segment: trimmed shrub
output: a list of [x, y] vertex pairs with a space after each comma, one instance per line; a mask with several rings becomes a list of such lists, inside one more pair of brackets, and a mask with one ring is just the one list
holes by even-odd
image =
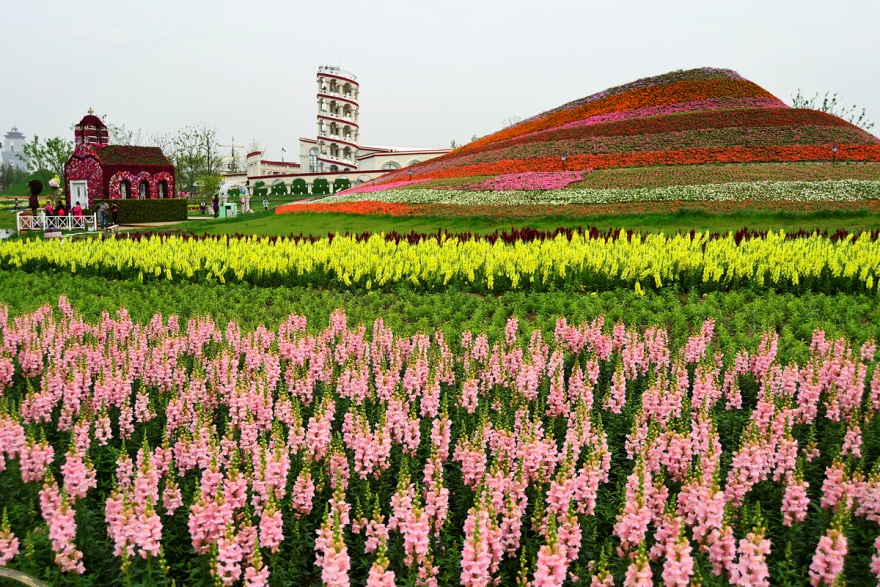
[[304, 196], [309, 194], [309, 190], [307, 182], [301, 178], [297, 178], [292, 182], [291, 187], [291, 195]]
[[329, 195], [330, 191], [330, 187], [328, 182], [325, 178], [320, 178], [313, 181], [312, 192], [313, 195]]
[[278, 183], [272, 186], [271, 193], [274, 196], [284, 196], [288, 194], [287, 184], [283, 183]]
[[99, 204], [104, 200], [110, 205], [115, 202], [119, 208], [118, 221], [122, 224], [131, 224], [159, 222], [186, 221], [188, 216], [188, 201], [184, 198], [171, 198], [167, 199], [136, 199], [94, 200], [92, 209], [87, 211], [88, 214], [94, 214]]
[[351, 185], [350, 181], [346, 178], [338, 178], [334, 181], [333, 188], [333, 193], [344, 190], [349, 189]]
[[262, 198], [268, 195], [269, 189], [263, 181], [258, 181], [255, 185], [253, 192], [253, 197], [258, 198]]

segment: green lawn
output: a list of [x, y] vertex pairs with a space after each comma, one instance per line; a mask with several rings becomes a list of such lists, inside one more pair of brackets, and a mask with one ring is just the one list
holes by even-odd
[[274, 236], [307, 234], [323, 236], [329, 233], [400, 232], [435, 232], [445, 230], [454, 233], [488, 233], [512, 228], [531, 227], [542, 230], [594, 226], [600, 229], [620, 228], [651, 232], [672, 233], [691, 230], [725, 232], [748, 228], [758, 230], [784, 230], [791, 231], [816, 229], [834, 231], [840, 229], [851, 231], [874, 230], [880, 228], [880, 215], [866, 210], [843, 210], [837, 211], [800, 213], [784, 212], [742, 212], [727, 214], [712, 214], [701, 211], [683, 211], [667, 214], [648, 213], [583, 217], [546, 217], [526, 219], [481, 216], [473, 217], [404, 217], [311, 213], [277, 215], [271, 212], [259, 212], [226, 220], [197, 220], [155, 229], [165, 232], [190, 232], [198, 234], [236, 234]]

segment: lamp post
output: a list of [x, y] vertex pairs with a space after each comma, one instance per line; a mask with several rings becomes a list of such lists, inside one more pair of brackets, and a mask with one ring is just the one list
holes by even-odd
[[412, 178], [412, 169], [409, 169], [408, 172], [409, 179], [411, 182]]
[[837, 147], [836, 145], [832, 147], [832, 164], [835, 164], [836, 162], [836, 154], [838, 151], [838, 145]]
[[567, 158], [565, 154], [561, 156], [562, 170], [565, 171], [565, 163]]

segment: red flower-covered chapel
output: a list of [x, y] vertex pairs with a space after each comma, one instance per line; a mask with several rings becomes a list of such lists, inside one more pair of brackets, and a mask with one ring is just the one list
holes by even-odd
[[75, 127], [75, 149], [65, 166], [66, 180], [66, 189], [71, 204], [79, 202], [90, 207], [95, 200], [106, 199], [124, 199], [171, 198], [175, 195], [174, 167], [160, 148], [122, 145], [110, 145], [107, 126], [90, 111]]

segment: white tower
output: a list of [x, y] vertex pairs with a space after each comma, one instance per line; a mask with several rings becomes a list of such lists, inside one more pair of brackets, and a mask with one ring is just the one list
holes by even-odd
[[317, 169], [313, 171], [329, 172], [340, 171], [352, 171], [357, 169], [359, 126], [358, 127], [359, 109], [358, 102], [359, 86], [354, 75], [332, 66], [320, 66], [317, 75], [318, 91], [317, 100], [318, 104]]
[[27, 168], [27, 161], [24, 154], [24, 146], [26, 139], [24, 135], [19, 132], [17, 128], [13, 126], [12, 130], [4, 135], [4, 139], [2, 143], [2, 152], [0, 152], [0, 160], [5, 164], [9, 164], [23, 170]]

